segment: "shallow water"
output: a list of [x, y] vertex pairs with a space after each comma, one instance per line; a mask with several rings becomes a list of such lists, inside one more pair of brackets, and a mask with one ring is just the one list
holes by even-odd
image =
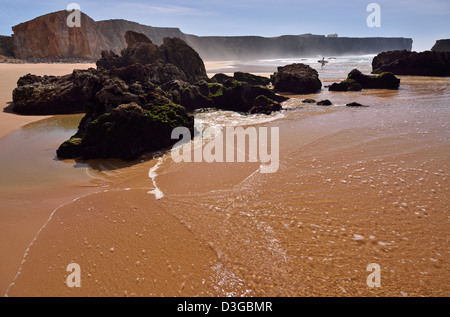
[[68, 116], [57, 116], [29, 124], [17, 131], [12, 133], [0, 140], [0, 147], [2, 150], [0, 154], [0, 166], [2, 167], [0, 171], [0, 188], [1, 192], [22, 189], [33, 189], [68, 182], [85, 181], [89, 179], [86, 175], [84, 170], [89, 165], [73, 162], [75, 161], [64, 162], [57, 159], [56, 154], [56, 150], [59, 145], [73, 135], [76, 131], [82, 115], [72, 115]]

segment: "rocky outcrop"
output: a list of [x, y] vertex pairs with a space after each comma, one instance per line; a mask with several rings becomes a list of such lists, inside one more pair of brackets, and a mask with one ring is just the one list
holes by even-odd
[[57, 152], [58, 158], [75, 158], [80, 157], [84, 159], [99, 158], [118, 158], [126, 160], [132, 160], [147, 152], [168, 148], [178, 140], [171, 140], [171, 134], [174, 128], [181, 126], [189, 128], [192, 135], [194, 124], [193, 117], [189, 116], [184, 108], [176, 104], [139, 106], [137, 103], [121, 104], [121, 105], [99, 116], [58, 148]]
[[307, 65], [298, 63], [280, 67], [278, 67], [278, 72], [276, 72], [272, 75], [271, 80], [274, 86], [274, 91], [278, 92], [300, 94], [305, 94], [314, 93], [320, 90], [322, 85], [321, 81], [319, 79], [318, 72], [314, 69]]
[[220, 83], [224, 83], [227, 80], [231, 80], [234, 78], [232, 77], [222, 73], [217, 73], [219, 74], [216, 74], [210, 79], [214, 82]]
[[450, 50], [450, 39], [440, 39], [442, 40], [437, 40], [435, 44], [431, 49], [431, 51], [445, 51], [449, 52]]
[[352, 102], [345, 105], [348, 107], [369, 107], [356, 102]]
[[317, 102], [317, 105], [322, 106], [331, 106], [332, 104], [332, 102], [330, 100], [326, 99], [324, 100], [320, 100], [322, 101]]
[[376, 54], [384, 51], [405, 49], [411, 50], [413, 40], [404, 38], [332, 38], [319, 35], [306, 34], [302, 35], [288, 35], [269, 38], [254, 36], [217, 37], [201, 37], [183, 33], [177, 28], [164, 28], [148, 26], [124, 20], [108, 20], [96, 22], [81, 12], [81, 27], [68, 28], [66, 21], [69, 13], [65, 11], [60, 11], [41, 16], [13, 27], [14, 51], [14, 56], [21, 59], [44, 60], [84, 59], [94, 61], [100, 58], [103, 50], [113, 51], [116, 55], [128, 46], [124, 35], [129, 30], [144, 34], [156, 45], [161, 45], [165, 37], [180, 38], [197, 51], [203, 59], [216, 60], [257, 59], [323, 55]]
[[358, 91], [362, 89], [398, 89], [400, 84], [400, 80], [394, 74], [387, 72], [382, 73], [378, 75], [366, 75], [362, 74], [359, 70], [353, 69], [348, 75], [347, 79], [339, 83], [333, 83], [329, 88], [330, 91]]
[[[85, 85], [95, 71], [91, 69], [84, 71], [75, 71], [70, 75], [58, 77], [52, 76], [38, 76], [29, 74], [18, 79], [18, 86], [13, 92], [13, 111], [19, 114], [26, 115], [37, 115], [66, 114], [81, 113], [85, 111], [85, 103], [83, 98], [87, 89]], [[87, 99], [91, 98], [92, 96], [87, 97]]]
[[[211, 86], [216, 92], [210, 95], [210, 97], [213, 102], [215, 108], [220, 109], [241, 112], [249, 112], [255, 105], [255, 103], [258, 97], [263, 96], [275, 102], [280, 103], [289, 99], [289, 98], [275, 94], [272, 90], [262, 86], [257, 86], [251, 85], [245, 82], [239, 82], [235, 80], [228, 80], [221, 84], [216, 84]], [[259, 107], [253, 109], [253, 113], [255, 113]]]
[[450, 52], [438, 51], [412, 52], [403, 50], [384, 52], [374, 57], [372, 64], [373, 73], [391, 72], [397, 75], [431, 76], [450, 76]]
[[241, 82], [245, 82], [249, 84], [254, 85], [266, 86], [270, 84], [270, 78], [259, 76], [252, 74], [244, 72], [235, 72], [233, 78], [238, 81]]
[[190, 112], [200, 108], [214, 108], [250, 113], [262, 113], [267, 114], [281, 110], [280, 102], [289, 99], [278, 95], [264, 85], [252, 85], [246, 81], [262, 80], [251, 74], [244, 74], [245, 81], [238, 81], [232, 78], [220, 83], [208, 81], [202, 60], [186, 43], [178, 39], [165, 39], [159, 47], [152, 43], [145, 35], [129, 32], [126, 38], [130, 46], [122, 52], [122, 57], [105, 51], [97, 69], [74, 70], [72, 74], [61, 76], [38, 76], [29, 74], [20, 78], [13, 93], [13, 111], [23, 114], [58, 114], [86, 112], [75, 135], [59, 147], [57, 153], [59, 158], [120, 158], [126, 160], [132, 160], [147, 152], [166, 148], [173, 144], [171, 133], [175, 127], [183, 126], [193, 130], [194, 121]]
[[281, 104], [263, 95], [259, 95], [255, 100], [254, 105], [250, 110], [249, 112], [252, 114], [264, 114], [269, 115], [274, 112], [280, 111], [282, 108]]
[[120, 57], [113, 52], [102, 52], [102, 58], [97, 61], [98, 68], [110, 70], [127, 67], [138, 64], [148, 67], [148, 74], [151, 74], [153, 82], [160, 85], [174, 79], [183, 80], [192, 83], [207, 79], [206, 69], [204, 64], [197, 52], [180, 39], [176, 38], [165, 38], [162, 45], [158, 47], [145, 35], [134, 32], [127, 32], [126, 35], [129, 46], [122, 52]]
[[352, 79], [347, 79], [339, 83], [334, 83], [330, 85], [329, 90], [330, 91], [358, 91], [362, 90], [362, 85]]

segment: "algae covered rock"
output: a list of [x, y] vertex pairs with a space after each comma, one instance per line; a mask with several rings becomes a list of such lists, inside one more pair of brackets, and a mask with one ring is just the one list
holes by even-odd
[[359, 91], [363, 89], [398, 89], [400, 84], [400, 80], [393, 74], [389, 72], [385, 72], [378, 75], [367, 75], [363, 74], [357, 69], [353, 69], [348, 75], [347, 79], [339, 83], [333, 83], [329, 88], [330, 91]]
[[266, 86], [270, 84], [270, 78], [265, 77], [256, 75], [250, 73], [242, 72], [235, 72], [233, 78], [236, 80], [241, 82], [245, 82], [249, 84], [254, 85]]
[[282, 67], [278, 67], [278, 72], [274, 73], [271, 78], [272, 82], [274, 86], [274, 91], [277, 92], [300, 94], [305, 94], [314, 93], [320, 90], [323, 85], [319, 79], [318, 72], [314, 69], [307, 65], [299, 63], [293, 64]]
[[245, 82], [239, 82], [235, 80], [227, 80], [214, 94], [210, 96], [216, 108], [224, 110], [228, 110], [240, 112], [249, 112], [254, 107], [256, 98], [262, 95], [276, 102], [282, 102], [290, 99], [276, 94], [271, 90], [265, 87], [251, 85]]
[[359, 70], [353, 69], [348, 75], [348, 80], [353, 80], [361, 85], [363, 89], [398, 89], [400, 84], [400, 80], [392, 73], [388, 72], [384, 72], [378, 75], [366, 75], [362, 74]]
[[339, 83], [334, 83], [329, 87], [329, 91], [358, 91], [362, 90], [362, 85], [360, 84], [356, 81], [352, 79], [347, 79]]
[[254, 105], [250, 110], [250, 114], [264, 114], [269, 115], [274, 112], [280, 111], [282, 108], [281, 104], [263, 95], [259, 95], [255, 100]]
[[435, 51], [413, 52], [405, 50], [399, 50], [395, 51], [390, 51], [381, 53], [374, 57], [372, 64], [373, 73], [391, 72], [397, 75], [431, 76], [450, 76], [450, 51]]
[[144, 108], [135, 103], [121, 105], [110, 112], [101, 115], [87, 124], [85, 129], [79, 132], [69, 140], [65, 142], [57, 149], [58, 158], [80, 158], [84, 159], [103, 158], [119, 158], [125, 160], [133, 160], [145, 153], [166, 148], [174, 144], [176, 140], [171, 139], [172, 130], [179, 126], [187, 127], [192, 133], [194, 124], [193, 117], [189, 115], [183, 107], [173, 104]]

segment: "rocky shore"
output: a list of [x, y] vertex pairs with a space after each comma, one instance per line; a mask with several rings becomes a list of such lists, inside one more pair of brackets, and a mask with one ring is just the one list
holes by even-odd
[[431, 76], [450, 76], [450, 51], [435, 51], [413, 52], [405, 50], [398, 50], [394, 51], [391, 51], [380, 53], [373, 59], [372, 64], [373, 73], [391, 72], [397, 75]]
[[384, 72], [378, 75], [371, 76], [362, 74], [359, 70], [353, 69], [348, 75], [347, 79], [339, 83], [333, 83], [329, 88], [330, 91], [359, 91], [363, 89], [398, 89], [400, 84], [400, 80], [393, 74], [389, 72]]
[[[321, 90], [322, 84], [316, 70], [305, 64], [292, 64], [281, 67], [269, 78], [237, 71], [233, 76], [218, 73], [209, 79], [203, 61], [197, 52], [180, 38], [164, 38], [161, 45], [156, 45], [145, 34], [129, 31], [124, 36], [128, 46], [118, 55], [112, 51], [103, 51], [95, 69], [75, 70], [70, 74], [62, 76], [40, 76], [29, 74], [20, 78], [13, 92], [13, 112], [24, 115], [44, 115], [86, 113], [79, 125], [77, 133], [59, 147], [56, 153], [60, 159], [73, 158], [91, 159], [96, 158], [118, 158], [126, 160], [133, 160], [146, 153], [167, 148], [178, 140], [171, 140], [171, 132], [175, 127], [182, 126], [194, 131], [193, 111], [200, 109], [212, 108], [250, 114], [269, 114], [282, 110], [282, 103], [290, 98], [278, 93], [297, 94], [311, 94]], [[358, 91], [362, 89], [398, 89], [400, 80], [390, 72], [369, 76], [354, 68], [343, 82], [329, 86], [330, 91]], [[324, 99], [316, 104], [329, 107], [333, 102]], [[351, 102], [348, 106], [360, 106]]]
[[102, 51], [102, 58], [97, 61], [97, 69], [75, 70], [70, 74], [63, 76], [38, 76], [29, 74], [20, 78], [13, 93], [13, 112], [25, 115], [43, 115], [81, 113], [86, 113], [80, 124], [77, 132], [72, 138], [61, 145], [57, 152], [59, 158], [79, 158], [86, 159], [111, 157], [132, 160], [147, 152], [167, 148], [175, 142], [171, 137], [171, 131], [178, 126], [183, 126], [193, 130], [193, 119], [192, 112], [201, 108], [214, 108], [255, 114], [260, 113], [269, 114], [282, 108], [280, 103], [289, 99], [277, 94], [266, 86], [271, 79], [246, 73], [236, 73], [234, 77], [217, 81], [218, 76], [212, 79], [208, 78], [204, 64], [198, 53], [179, 38], [165, 38], [160, 46], [155, 45], [146, 35], [130, 31], [125, 35], [128, 46], [119, 56], [111, 51]]

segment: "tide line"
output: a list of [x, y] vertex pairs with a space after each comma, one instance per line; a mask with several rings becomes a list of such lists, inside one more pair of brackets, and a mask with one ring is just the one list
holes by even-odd
[[149, 177], [152, 181], [154, 188], [153, 190], [149, 191], [148, 190], [148, 194], [152, 194], [155, 195], [155, 199], [158, 200], [163, 198], [164, 196], [163, 192], [159, 189], [156, 183], [157, 172], [156, 174], [156, 172], [162, 163], [163, 158], [161, 156], [158, 160], [157, 164], [150, 169], [148, 175]]

